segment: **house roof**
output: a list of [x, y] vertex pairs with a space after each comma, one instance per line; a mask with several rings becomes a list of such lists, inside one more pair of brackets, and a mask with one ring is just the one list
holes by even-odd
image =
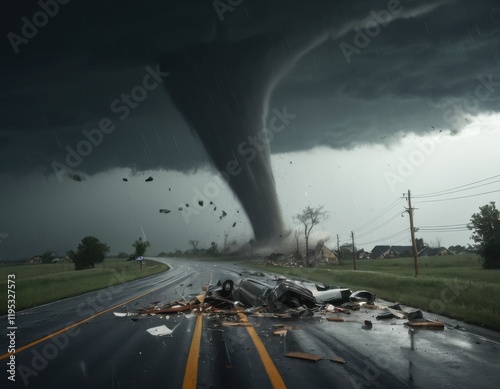
[[433, 248], [425, 247], [419, 254], [419, 256], [436, 256], [441, 254], [444, 252], [446, 252], [446, 254], [452, 255], [454, 254], [444, 247], [437, 248]]
[[387, 245], [376, 245], [372, 250], [369, 257], [371, 259], [376, 259], [382, 257], [380, 256], [384, 256], [387, 251], [389, 251], [389, 250], [391, 246]]
[[400, 254], [403, 253], [408, 252], [412, 253], [413, 249], [413, 247], [411, 246], [391, 246], [391, 250], [392, 248], [396, 253]]

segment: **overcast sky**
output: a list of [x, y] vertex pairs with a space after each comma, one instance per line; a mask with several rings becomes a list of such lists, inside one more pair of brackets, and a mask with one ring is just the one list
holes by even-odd
[[[2, 13], [0, 161], [0, 259], [32, 256], [51, 249], [62, 255], [89, 234], [109, 243], [113, 253], [132, 250], [131, 243], [141, 235], [152, 242], [150, 254], [188, 247], [188, 239], [198, 239], [202, 248], [214, 241], [221, 244], [225, 233], [242, 245], [254, 237], [277, 238], [296, 228], [291, 217], [307, 206], [324, 206], [330, 216], [315, 230], [315, 238], [330, 238], [328, 246], [350, 242], [350, 232], [354, 230], [357, 246], [370, 250], [376, 244], [409, 244], [409, 224], [402, 193], [411, 189], [418, 237], [445, 245], [472, 243], [464, 226], [481, 205], [499, 200], [500, 132], [500, 7], [496, 1], [358, 1], [243, 1], [238, 5], [205, 1], [161, 1], [127, 2], [48, 2], [44, 10], [35, 2], [14, 2]], [[230, 182], [224, 182], [218, 171], [224, 171]]]

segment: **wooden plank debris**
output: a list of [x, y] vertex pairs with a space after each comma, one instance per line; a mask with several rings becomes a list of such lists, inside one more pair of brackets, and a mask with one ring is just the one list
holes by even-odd
[[227, 327], [247, 327], [251, 326], [251, 323], [241, 322], [222, 322], [222, 326]]
[[345, 364], [347, 362], [342, 358], [337, 357], [333, 357], [328, 359], [333, 362]]
[[346, 321], [342, 318], [336, 317], [326, 317], [327, 321], [334, 322], [344, 322]]
[[280, 330], [276, 330], [272, 333], [276, 336], [283, 336], [287, 334], [287, 329], [278, 329]]
[[323, 358], [320, 356], [303, 352], [288, 352], [288, 353], [284, 355], [288, 357], [302, 359], [316, 362]]
[[440, 329], [440, 328], [444, 329], [444, 322], [440, 321], [414, 321], [406, 323], [407, 325], [413, 328], [431, 328]]

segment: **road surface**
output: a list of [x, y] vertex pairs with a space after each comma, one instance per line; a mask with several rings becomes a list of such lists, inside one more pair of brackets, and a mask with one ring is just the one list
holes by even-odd
[[[117, 317], [112, 312], [132, 311], [157, 301], [164, 302], [181, 299], [180, 295], [197, 294], [210, 279], [216, 281], [242, 269], [231, 263], [170, 259], [156, 259], [170, 265], [172, 269], [165, 273], [20, 312], [16, 316], [15, 345], [15, 382], [8, 380], [8, 353], [9, 337], [3, 336], [0, 342], [2, 368], [1, 387], [64, 388], [278, 388], [390, 388], [413, 387], [417, 388], [466, 387], [496, 388], [500, 386], [500, 333], [448, 320], [443, 331], [423, 330], [412, 331], [404, 325], [405, 320], [376, 321], [375, 317], [380, 311], [362, 310], [346, 317], [346, 322], [329, 322], [322, 316], [282, 319], [242, 315], [242, 320], [249, 320], [250, 327], [220, 327], [221, 319], [193, 314]], [[286, 352], [304, 352], [324, 357], [316, 362], [285, 357]], [[146, 330], [164, 325], [173, 332], [166, 336], [154, 336]], [[276, 324], [286, 324], [287, 334], [280, 336], [272, 335]], [[7, 335], [7, 317], [3, 316], [1, 323]], [[329, 361], [333, 357], [345, 359], [346, 364]], [[373, 320], [373, 326], [367, 329], [363, 320]]]

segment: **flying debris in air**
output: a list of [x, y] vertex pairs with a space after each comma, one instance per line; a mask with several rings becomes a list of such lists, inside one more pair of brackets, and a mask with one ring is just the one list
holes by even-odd
[[149, 177], [145, 180], [145, 182], [149, 182], [153, 181], [153, 179], [151, 176]]
[[214, 207], [213, 211], [216, 211], [217, 207]]
[[171, 212], [170, 210], [166, 209], [160, 209], [159, 211], [160, 213], [164, 213], [167, 214]]
[[178, 208], [179, 211], [183, 211], [183, 208], [181, 207]]
[[171, 188], [169, 188], [169, 191], [171, 191]]
[[219, 218], [221, 221], [222, 219], [223, 218], [228, 214], [224, 211], [222, 211], [222, 214]]
[[232, 226], [234, 228], [235, 227], [237, 223], [235, 221]]
[[77, 174], [72, 174], [68, 176], [70, 177], [70, 178], [75, 181], [80, 182], [83, 180], [82, 176], [81, 176]]
[[203, 207], [203, 201], [201, 200], [197, 202], [199, 203], [198, 204], [202, 207]]
[[123, 178], [124, 183], [125, 182], [128, 182], [128, 179], [127, 178]]

